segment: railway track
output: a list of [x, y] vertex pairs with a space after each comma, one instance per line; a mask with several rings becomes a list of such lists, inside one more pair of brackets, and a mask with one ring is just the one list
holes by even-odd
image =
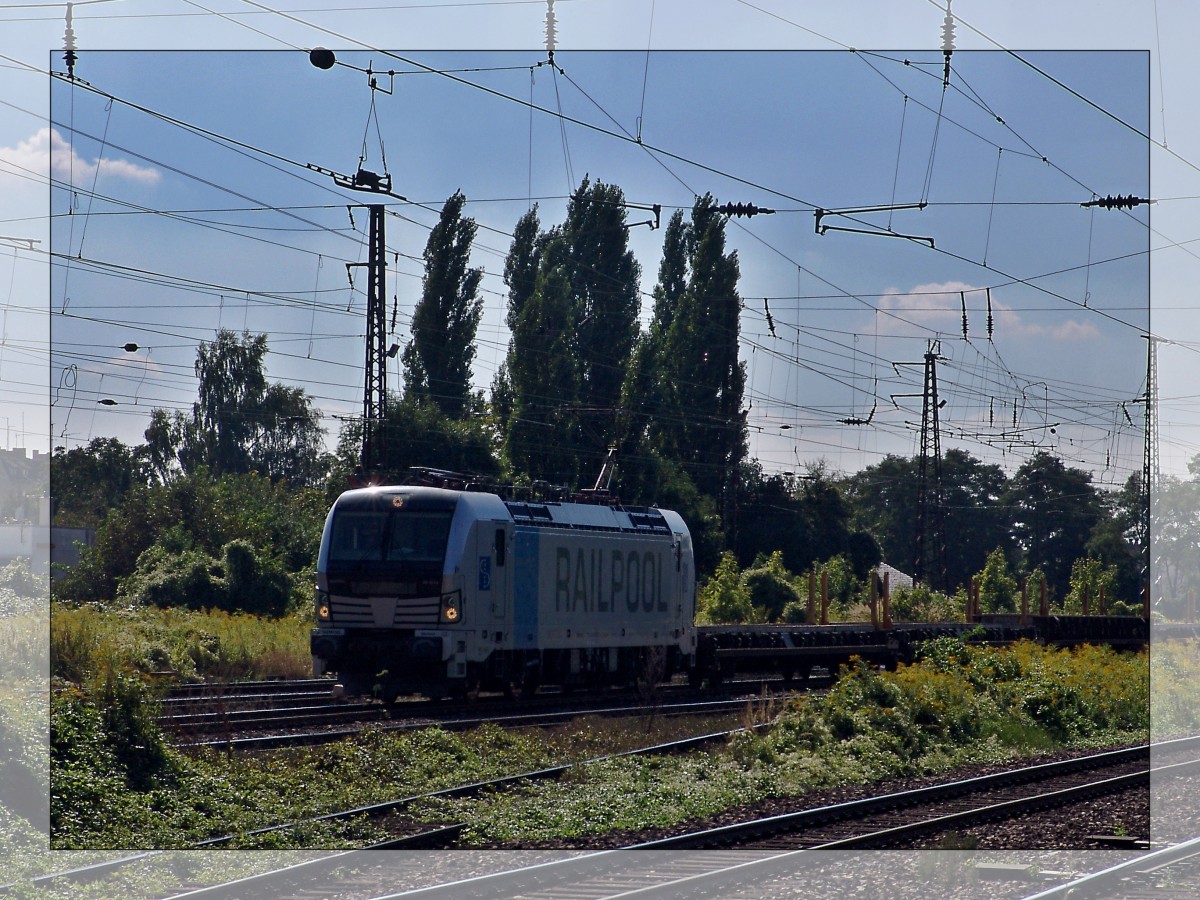
[[359, 819], [385, 823], [383, 829], [403, 829], [371, 845], [370, 849], [402, 847], [453, 847], [465, 825], [457, 822], [432, 827], [398, 824], [396, 815], [413, 805], [425, 801], [442, 798], [462, 799], [488, 792], [513, 790], [537, 781], [559, 779], [579, 767], [621, 757], [687, 752], [706, 745], [726, 740], [739, 729], [730, 731], [719, 731], [590, 759], [469, 784], [456, 786], [419, 795], [391, 800], [255, 830], [241, 835], [225, 835], [198, 843], [191, 849], [200, 849], [225, 846], [235, 842], [244, 847], [249, 839], [271, 836], [312, 826]]
[[[792, 877], [811, 860], [831, 858], [826, 854], [807, 855], [806, 848], [886, 846], [909, 842], [913, 834], [984, 818], [1018, 815], [1031, 805], [1062, 804], [1073, 798], [1148, 778], [1150, 747], [1140, 747], [941, 785], [890, 796], [681, 834], [615, 849], [569, 856], [508, 851], [482, 858], [479, 867], [462, 867], [463, 854], [446, 855], [443, 880], [431, 883], [428, 861], [444, 857], [417, 857], [372, 852], [384, 848], [454, 847], [463, 825], [455, 823], [387, 835], [368, 847], [335, 853], [222, 884], [178, 890], [169, 897], [332, 897], [497, 898], [515, 896], [553, 900], [567, 895], [580, 900], [621, 897], [634, 892], [642, 899], [690, 896], [691, 889], [703, 889], [697, 896], [726, 896], [769, 881]], [[1070, 897], [1195, 897], [1193, 876], [1200, 867], [1200, 843], [1143, 855], [1103, 880], [1078, 879], [1040, 894], [1046, 898]], [[1198, 738], [1170, 742], [1171, 770], [1193, 772], [1200, 768], [1195, 756]], [[549, 770], [450, 790], [460, 795], [514, 787], [529, 778], [561, 776]], [[1143, 889], [1129, 880], [1137, 873], [1185, 887], [1185, 892], [1156, 893], [1150, 880]], [[333, 816], [385, 815], [417, 797], [375, 807], [344, 811]], [[38, 880], [92, 877], [86, 869]], [[107, 873], [122, 860], [97, 866]], [[1110, 893], [1114, 884], [1136, 892]], [[1163, 758], [1162, 745], [1154, 745], [1156, 758]], [[640, 752], [665, 752], [664, 748], [645, 748]], [[155, 854], [138, 854], [130, 863]], [[941, 803], [959, 804], [948, 811]], [[682, 847], [704, 848], [680, 853]], [[474, 875], [481, 866], [492, 871]], [[200, 846], [220, 846], [216, 840]]]
[[1082, 877], [1071, 879], [1030, 896], [1028, 900], [1135, 900], [1188, 900], [1200, 895], [1200, 837], [1156, 850]]
[[636, 844], [636, 849], [762, 848], [776, 850], [818, 849], [857, 849], [911, 846], [914, 839], [931, 833], [1018, 815], [1150, 783], [1149, 748], [1143, 746], [1039, 765], [860, 800], [746, 821], [739, 821]]
[[779, 701], [790, 694], [778, 679], [733, 682], [720, 690], [699, 691], [682, 685], [661, 686], [652, 696], [630, 691], [588, 695], [543, 694], [515, 701], [496, 696], [469, 702], [413, 701], [385, 704], [375, 701], [352, 700], [339, 696], [328, 679], [297, 683], [297, 690], [280, 686], [265, 692], [254, 690], [254, 683], [246, 683], [237, 690], [188, 693], [165, 698], [159, 723], [179, 748], [215, 747], [250, 751], [326, 743], [354, 735], [369, 725], [392, 730], [408, 730], [436, 725], [451, 730], [465, 730], [489, 723], [509, 728], [543, 727], [561, 724], [583, 715], [609, 717], [733, 715], [746, 708], [746, 704]]

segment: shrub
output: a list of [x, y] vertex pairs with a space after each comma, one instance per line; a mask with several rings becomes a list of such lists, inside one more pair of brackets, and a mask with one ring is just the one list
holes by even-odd
[[780, 621], [788, 604], [800, 602], [800, 596], [791, 582], [792, 575], [783, 565], [782, 552], [777, 550], [766, 560], [745, 571], [741, 577], [749, 593], [752, 606], [758, 611], [759, 617], [768, 622]]
[[1072, 565], [1069, 591], [1062, 604], [1063, 611], [1070, 614], [1082, 614], [1085, 594], [1089, 601], [1090, 614], [1099, 614], [1100, 594], [1104, 592], [1109, 613], [1119, 614], [1118, 609], [1123, 610], [1128, 609], [1130, 605], [1121, 602], [1114, 597], [1114, 591], [1118, 575], [1116, 565], [1110, 565], [1105, 567], [1101, 560], [1089, 557], [1076, 559]]
[[726, 550], [722, 555], [716, 570], [699, 591], [696, 618], [698, 622], [713, 624], [735, 624], [755, 621], [756, 617], [749, 590], [743, 582], [734, 554]]
[[130, 604], [195, 609], [207, 608], [274, 616], [287, 612], [292, 588], [291, 580], [275, 565], [265, 562], [245, 540], [234, 540], [223, 546], [221, 562], [198, 550], [188, 549], [173, 553], [161, 545], [154, 545], [140, 555], [134, 573], [120, 582], [117, 598]]
[[1009, 575], [1007, 559], [1002, 549], [998, 547], [988, 555], [984, 568], [979, 575], [979, 610], [984, 613], [1011, 613], [1017, 611], [1018, 586], [1016, 580]]

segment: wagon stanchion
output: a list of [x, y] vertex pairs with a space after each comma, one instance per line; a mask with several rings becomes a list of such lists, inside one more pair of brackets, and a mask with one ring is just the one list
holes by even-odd
[[815, 568], [809, 570], [808, 579], [808, 590], [807, 605], [805, 623], [810, 625], [813, 623], [815, 615], [816, 589], [816, 575]]
[[828, 619], [829, 596], [828, 587], [828, 571], [823, 569], [821, 575], [821, 605], [820, 624], [824, 626], [829, 624]]

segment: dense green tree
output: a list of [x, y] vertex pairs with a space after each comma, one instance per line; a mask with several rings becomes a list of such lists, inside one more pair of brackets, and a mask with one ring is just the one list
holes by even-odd
[[1142, 524], [1145, 504], [1140, 473], [1133, 473], [1118, 491], [1101, 493], [1101, 498], [1105, 511], [1095, 526], [1086, 546], [1087, 556], [1095, 558], [1112, 569], [1113, 579], [1108, 589], [1114, 599], [1140, 608], [1145, 581]]
[[1188, 609], [1188, 598], [1200, 595], [1200, 454], [1188, 463], [1191, 479], [1164, 474], [1158, 480], [1152, 501], [1151, 544], [1154, 554], [1151, 567], [1153, 611], [1170, 618], [1181, 618]]
[[1023, 553], [1026, 570], [1039, 566], [1045, 573], [1052, 598], [1062, 599], [1068, 593], [1072, 565], [1076, 559], [1085, 556], [1088, 540], [1104, 513], [1103, 505], [1092, 483], [1092, 475], [1084, 470], [1066, 466], [1058, 457], [1039, 451], [1013, 474], [1003, 500], [1012, 514], [1016, 539]]
[[648, 332], [637, 339], [623, 386], [622, 407], [626, 416], [622, 447], [624, 456], [646, 453], [655, 448], [648, 439], [651, 424], [667, 414], [670, 394], [667, 388], [666, 364], [671, 354], [667, 336], [687, 283], [687, 256], [686, 241], [687, 229], [682, 211], [677, 210], [670, 218], [666, 227], [657, 285], [654, 289], [652, 319]]
[[[983, 463], [964, 450], [954, 448], [945, 453], [942, 460], [942, 488], [944, 517], [947, 583], [952, 586], [969, 584], [970, 577], [985, 565], [989, 553], [998, 546], [1003, 548], [1011, 564], [1017, 562], [1008, 508], [1001, 502], [1007, 487], [1007, 479], [1001, 467]], [[918, 460], [889, 454], [881, 462], [868, 467], [843, 482], [853, 513], [853, 525], [872, 534], [882, 548], [884, 560], [902, 571], [915, 571], [918, 470]]]
[[300, 485], [318, 485], [326, 479], [332, 459], [322, 449], [323, 431], [305, 389], [274, 383], [268, 386], [258, 413], [259, 426], [252, 450], [253, 470], [275, 481], [287, 480]]
[[[508, 365], [512, 391], [512, 409], [504, 445], [505, 456], [515, 472], [533, 478], [573, 487], [578, 486], [584, 447], [580, 445], [577, 412], [580, 385], [578, 360], [572, 348], [577, 322], [566, 266], [551, 262], [564, 252], [561, 243], [550, 243], [534, 291], [524, 303], [514, 325]], [[590, 459], [597, 456], [593, 447]]]
[[867, 467], [856, 474], [846, 479], [845, 488], [855, 524], [873, 535], [882, 548], [884, 561], [904, 572], [914, 572], [917, 496], [917, 470], [915, 460], [888, 453], [879, 463]]
[[574, 487], [593, 480], [608, 449], [621, 434], [621, 390], [638, 331], [640, 269], [629, 247], [624, 200], [621, 189], [585, 178], [568, 202], [566, 220], [543, 233], [535, 206], [519, 220], [505, 265], [505, 283], [509, 287], [507, 321], [513, 336], [503, 378], [493, 384], [493, 403], [505, 417], [505, 458], [516, 476], [558, 482]]
[[508, 299], [506, 315], [506, 323], [510, 329], [514, 329], [525, 303], [534, 294], [545, 241], [538, 215], [538, 208], [536, 204], [519, 219], [514, 231], [514, 236], [504, 265], [504, 281], [508, 289]]
[[201, 465], [209, 467], [214, 473], [244, 473], [253, 470], [252, 451], [261, 408], [268, 387], [263, 365], [268, 343], [265, 334], [252, 335], [246, 331], [240, 336], [227, 329], [219, 329], [213, 342], [200, 342], [194, 371], [199, 382], [197, 401], [193, 405], [192, 418], [183, 434], [179, 455], [185, 471], [193, 471]]
[[186, 426], [183, 414], [178, 411], [172, 413], [164, 409], [156, 408], [152, 410], [150, 424], [144, 432], [145, 443], [142, 447], [146, 459], [152, 473], [159, 482], [166, 482], [180, 470], [178, 455]]
[[[739, 321], [741, 301], [737, 291], [739, 266], [736, 252], [726, 252], [725, 219], [710, 194], [696, 199], [688, 224], [672, 219], [656, 297], [655, 321], [662, 327], [662, 343], [650, 347], [652, 373], [637, 376], [659, 385], [664, 396], [648, 427], [649, 444], [664, 456], [678, 459], [701, 492], [718, 499], [727, 532], [734, 521], [737, 476], [747, 453], [745, 414], [741, 407], [746, 372], [738, 356]], [[652, 327], [651, 342], [657, 341]]]
[[1003, 549], [998, 547], [989, 554], [983, 569], [978, 575], [979, 611], [986, 614], [1013, 613], [1018, 611], [1018, 601], [1019, 593], [1017, 581], [1009, 573], [1008, 562]]
[[793, 572], [804, 571], [821, 555], [814, 550], [817, 542], [813, 533], [813, 522], [799, 496], [799, 482], [791, 475], [764, 475], [756, 462], [744, 467], [739, 487], [738, 523], [735, 552], [741, 564], [748, 565], [761, 553], [780, 552], [783, 565]]
[[301, 485], [315, 485], [325, 479], [331, 461], [320, 450], [324, 430], [305, 390], [267, 382], [264, 371], [267, 335], [236, 334], [228, 329], [219, 329], [213, 342], [200, 342], [194, 369], [199, 382], [198, 397], [189, 416], [155, 408], [145, 433], [146, 443], [140, 450], [154, 475], [162, 482], [174, 476], [176, 460], [183, 474], [205, 469], [214, 475], [256, 472], [274, 480], [285, 479]]
[[640, 306], [640, 268], [629, 248], [624, 196], [620, 188], [585, 178], [568, 202], [566, 219], [559, 234], [567, 249], [565, 270], [569, 280], [571, 301], [576, 318], [574, 345], [578, 362], [579, 404], [591, 413], [583, 420], [591, 423], [590, 435], [603, 450], [617, 437], [617, 411], [629, 361], [638, 333], [637, 318]]
[[[492, 436], [481, 418], [453, 419], [433, 404], [420, 404], [411, 399], [401, 399], [393, 396], [389, 400], [386, 419], [381, 430], [385, 452], [385, 464], [379, 474], [383, 483], [401, 483], [409, 476], [411, 468], [419, 467], [446, 470], [485, 477], [496, 477], [499, 473], [499, 464], [495, 455]], [[346, 478], [357, 465], [362, 438], [361, 419], [346, 423], [340, 434], [337, 453], [339, 470], [331, 482], [338, 491], [347, 485]]]
[[51, 494], [53, 499], [53, 525], [95, 528], [104, 519], [110, 510], [118, 505], [135, 485], [144, 485], [149, 479], [148, 467], [136, 453], [117, 438], [97, 436], [85, 446], [67, 450], [57, 448], [50, 461]]
[[947, 589], [968, 585], [971, 573], [979, 571], [996, 548], [1001, 548], [1010, 567], [1019, 564], [1008, 511], [1001, 502], [1009, 480], [1000, 466], [982, 462], [963, 449], [952, 448], [943, 455], [942, 471]]
[[431, 230], [424, 252], [425, 271], [422, 294], [413, 312], [412, 337], [403, 354], [406, 396], [420, 402], [432, 402], [451, 417], [461, 417], [467, 409], [470, 398], [471, 367], [476, 351], [475, 338], [482, 312], [482, 299], [479, 290], [483, 269], [469, 267], [470, 250], [477, 230], [475, 219], [461, 215], [466, 196], [456, 191], [444, 204], [438, 224]]

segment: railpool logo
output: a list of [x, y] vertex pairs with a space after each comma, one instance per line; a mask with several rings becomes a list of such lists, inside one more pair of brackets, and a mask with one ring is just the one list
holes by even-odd
[[668, 612], [668, 605], [663, 586], [664, 563], [662, 553], [635, 550], [623, 551], [578, 548], [574, 554], [567, 547], [558, 547], [555, 559], [555, 611], [560, 612], [604, 612], [624, 610], [631, 614], [638, 613]]

